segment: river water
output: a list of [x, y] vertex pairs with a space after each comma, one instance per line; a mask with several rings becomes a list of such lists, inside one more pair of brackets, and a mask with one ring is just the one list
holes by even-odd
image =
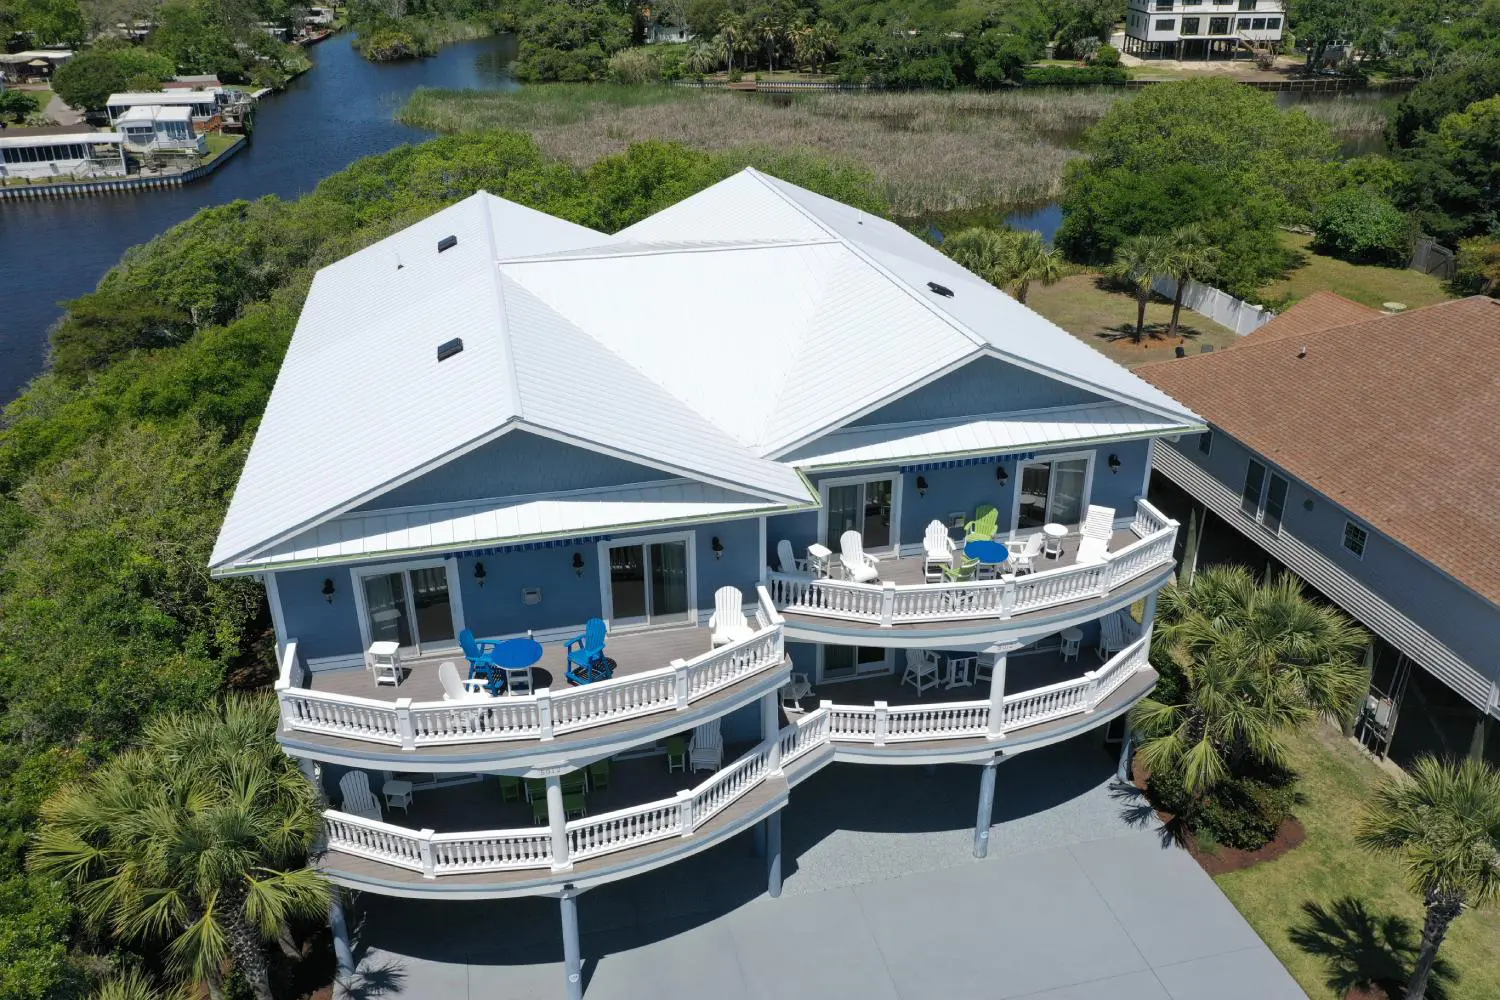
[[427, 60], [373, 65], [351, 50], [352, 35], [344, 33], [308, 50], [316, 65], [282, 92], [262, 99], [251, 144], [208, 178], [172, 190], [42, 201], [0, 202], [0, 400], [9, 400], [43, 368], [47, 330], [62, 313], [59, 303], [91, 290], [128, 247], [143, 243], [207, 206], [273, 194], [289, 199], [310, 191], [322, 179], [361, 158], [426, 138], [428, 133], [396, 123], [392, 116], [416, 87], [477, 88], [514, 87], [506, 69], [514, 54], [514, 39], [505, 36], [452, 45]]

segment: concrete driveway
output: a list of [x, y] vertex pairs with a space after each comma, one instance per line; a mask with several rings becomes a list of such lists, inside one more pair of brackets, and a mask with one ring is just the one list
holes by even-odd
[[[588, 1000], [826, 1000], [845, 997], [863, 1000], [1306, 1000], [1304, 993], [1193, 860], [1140, 825], [1136, 800], [1112, 784], [1113, 761], [1088, 739], [1029, 753], [1001, 765], [989, 859], [970, 856], [979, 769], [833, 766], [797, 788], [783, 819], [787, 870], [784, 895], [775, 901], [764, 896], [763, 862], [753, 857], [748, 836], [659, 871], [587, 892], [578, 901]], [[536, 899], [489, 903], [433, 903], [364, 896], [355, 916], [360, 974], [352, 985], [354, 995], [485, 1000], [555, 999], [563, 995], [558, 903]]]

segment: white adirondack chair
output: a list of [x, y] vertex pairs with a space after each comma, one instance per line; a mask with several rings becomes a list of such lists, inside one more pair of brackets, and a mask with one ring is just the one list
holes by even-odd
[[852, 529], [843, 533], [840, 540], [840, 561], [844, 569], [846, 578], [858, 583], [868, 583], [878, 579], [877, 560], [863, 551], [862, 538], [859, 532]]
[[900, 683], [912, 685], [919, 697], [927, 690], [938, 686], [940, 682], [938, 658], [933, 652], [908, 648], [906, 652], [906, 667]]
[[783, 538], [777, 544], [778, 570], [784, 574], [806, 574], [810, 572], [807, 559], [799, 560], [795, 558], [793, 546], [789, 540]]
[[689, 746], [689, 763], [692, 771], [705, 770], [716, 771], [722, 766], [723, 742], [719, 727], [719, 721], [716, 719], [696, 727]]
[[780, 689], [781, 702], [784, 707], [801, 710], [800, 701], [813, 693], [810, 680], [805, 673], [793, 672], [790, 676], [789, 682]]
[[1086, 517], [1080, 528], [1080, 533], [1083, 538], [1093, 538], [1107, 543], [1112, 535], [1115, 509], [1096, 505], [1090, 505], [1087, 509]]
[[943, 568], [950, 566], [953, 554], [956, 548], [946, 526], [940, 520], [933, 520], [927, 526], [924, 535], [924, 579], [930, 583], [940, 583], [944, 581]]
[[341, 778], [339, 784], [342, 797], [340, 811], [378, 821], [383, 821], [382, 809], [370, 788], [367, 775], [363, 771], [351, 770]]
[[444, 693], [443, 696], [445, 701], [487, 700], [489, 696], [485, 690], [485, 681], [478, 679], [467, 680], [461, 678], [453, 661], [443, 661], [438, 668], [438, 676]]
[[754, 635], [754, 630], [749, 624], [744, 614], [743, 608], [744, 596], [738, 588], [730, 586], [721, 588], [715, 592], [715, 610], [709, 621], [709, 626], [712, 631], [711, 644], [715, 647], [747, 639]]
[[1128, 644], [1126, 637], [1125, 628], [1119, 612], [1115, 612], [1100, 620], [1100, 635], [1096, 649], [1101, 660], [1105, 660], [1121, 650]]
[[1037, 532], [1030, 535], [1020, 547], [1011, 549], [1011, 564], [1016, 574], [1035, 572], [1035, 560], [1041, 555], [1045, 541], [1044, 534]]

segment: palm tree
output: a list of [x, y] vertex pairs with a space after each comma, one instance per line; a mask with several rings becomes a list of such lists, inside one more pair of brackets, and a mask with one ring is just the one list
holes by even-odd
[[1222, 251], [1209, 240], [1202, 227], [1195, 223], [1175, 229], [1169, 236], [1170, 250], [1167, 260], [1167, 273], [1174, 279], [1176, 286], [1173, 299], [1173, 308], [1167, 336], [1176, 336], [1187, 282], [1213, 274], [1222, 257]]
[[1468, 759], [1457, 763], [1424, 756], [1415, 763], [1409, 776], [1390, 778], [1377, 791], [1374, 804], [1361, 823], [1356, 838], [1364, 847], [1398, 856], [1403, 862], [1411, 889], [1423, 896], [1426, 913], [1417, 964], [1406, 986], [1404, 1000], [1423, 1000], [1441, 944], [1451, 924], [1468, 907], [1484, 906], [1500, 898], [1500, 772], [1481, 760]]
[[1117, 280], [1130, 284], [1134, 290], [1138, 304], [1137, 319], [1132, 339], [1137, 345], [1143, 340], [1145, 316], [1154, 278], [1168, 272], [1169, 245], [1165, 239], [1158, 235], [1141, 234], [1131, 238], [1116, 248], [1112, 262], [1105, 273]]
[[1317, 716], [1342, 720], [1353, 710], [1365, 683], [1362, 654], [1369, 638], [1335, 609], [1309, 601], [1289, 573], [1261, 584], [1243, 567], [1212, 567], [1199, 574], [1189, 587], [1170, 586], [1161, 592], [1153, 651], [1164, 673], [1180, 673], [1181, 684], [1165, 684], [1136, 707], [1132, 718], [1144, 741], [1138, 753], [1143, 764], [1155, 772], [1182, 767], [1186, 791], [1199, 796], [1253, 762], [1285, 766], [1284, 734]]
[[1060, 253], [1046, 245], [1040, 232], [1029, 231], [1019, 235], [1013, 246], [1012, 254], [1013, 258], [1012, 279], [1018, 282], [1016, 298], [1022, 304], [1026, 303], [1031, 281], [1038, 281], [1045, 286], [1051, 286], [1061, 279], [1064, 273], [1064, 263]]
[[1002, 288], [1014, 278], [1015, 266], [1014, 239], [1010, 232], [978, 227], [972, 227], [945, 238], [941, 246], [943, 252], [961, 266], [983, 279]]
[[159, 987], [145, 974], [138, 969], [130, 968], [104, 981], [90, 996], [89, 1000], [193, 1000], [195, 994], [189, 987], [180, 984], [164, 988]]
[[141, 747], [115, 758], [80, 784], [66, 787], [46, 803], [30, 860], [37, 869], [72, 884], [79, 909], [93, 926], [125, 939], [167, 940], [168, 969], [220, 995], [226, 963], [236, 966], [258, 1000], [272, 1000], [264, 942], [282, 939], [296, 922], [324, 916], [331, 896], [328, 881], [307, 862], [323, 827], [314, 789], [275, 743], [277, 708], [272, 699], [235, 697], [207, 712], [165, 714], [146, 727]]
[[733, 56], [743, 48], [742, 37], [744, 33], [743, 24], [740, 17], [732, 13], [725, 13], [718, 21], [719, 34], [714, 41], [727, 60], [726, 72], [733, 74], [734, 69]]
[[685, 67], [689, 73], [699, 77], [714, 70], [719, 60], [719, 55], [712, 44], [701, 42], [696, 42], [690, 46], [685, 57]]
[[840, 38], [838, 30], [829, 22], [821, 20], [813, 25], [810, 41], [814, 72], [822, 73], [830, 57], [836, 57]]

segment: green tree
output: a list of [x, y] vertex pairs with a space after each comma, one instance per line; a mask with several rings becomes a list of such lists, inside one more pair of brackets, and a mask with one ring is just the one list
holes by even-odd
[[1373, 20], [1373, 12], [1370, 0], [1293, 0], [1288, 10], [1288, 22], [1306, 53], [1306, 71], [1310, 73], [1321, 64], [1326, 50], [1332, 44], [1342, 41], [1354, 41], [1367, 31]]
[[90, 995], [89, 1000], [194, 1000], [196, 993], [187, 985], [174, 985], [163, 988], [154, 983], [150, 977], [137, 968], [129, 968], [108, 978]]
[[0, 880], [0, 996], [8, 1000], [47, 1000], [74, 995], [82, 977], [69, 960], [68, 949], [73, 912], [63, 886], [52, 880], [16, 874]]
[[1014, 241], [1010, 232], [981, 227], [971, 227], [945, 238], [941, 246], [942, 251], [961, 266], [983, 279], [1003, 289], [1014, 277]]
[[1495, 232], [1500, 225], [1500, 97], [1491, 97], [1443, 119], [1435, 133], [1424, 133], [1402, 158], [1408, 177], [1400, 196], [1403, 206], [1414, 213], [1424, 231], [1444, 241], [1453, 242], [1464, 237]]
[[1394, 855], [1402, 861], [1411, 890], [1422, 896], [1426, 913], [1417, 963], [1407, 983], [1403, 1000], [1423, 1000], [1440, 947], [1452, 923], [1468, 908], [1487, 906], [1500, 898], [1500, 773], [1484, 761], [1469, 759], [1456, 763], [1425, 756], [1416, 762], [1408, 775], [1386, 778], [1358, 829], [1358, 841], [1368, 849]]
[[264, 942], [277, 940], [299, 921], [317, 919], [326, 912], [332, 890], [322, 875], [307, 862], [323, 826], [312, 787], [275, 741], [277, 707], [273, 699], [233, 697], [218, 708], [162, 716], [147, 727], [141, 747], [110, 761], [84, 783], [66, 788], [47, 803], [32, 857], [33, 867], [76, 886], [78, 902], [89, 922], [125, 940], [168, 938], [167, 960], [179, 976], [218, 989], [226, 962], [232, 962], [259, 1000], [272, 1000]]
[[1361, 186], [1351, 186], [1338, 191], [1326, 198], [1315, 219], [1313, 249], [1321, 253], [1359, 264], [1376, 264], [1394, 267], [1404, 266], [1409, 254], [1411, 241], [1410, 224], [1404, 213], [1374, 190]]
[[102, 110], [109, 95], [146, 80], [157, 82], [171, 79], [176, 70], [170, 58], [140, 48], [101, 44], [79, 54], [58, 68], [52, 80], [53, 89], [63, 101], [73, 107], [88, 110]]
[[1040, 232], [1028, 231], [1020, 234], [1012, 248], [1012, 279], [1017, 283], [1016, 298], [1022, 305], [1027, 302], [1030, 284], [1035, 281], [1045, 286], [1051, 286], [1061, 279], [1066, 271], [1061, 253], [1046, 245]]
[[0, 92], [0, 120], [9, 115], [17, 122], [24, 121], [28, 115], [40, 109], [40, 103], [36, 96], [28, 92], [16, 89], [7, 89]]
[[1436, 131], [1440, 122], [1449, 115], [1462, 111], [1474, 103], [1500, 94], [1500, 53], [1489, 53], [1434, 75], [1422, 81], [1402, 98], [1386, 127], [1386, 140], [1392, 148], [1406, 148], [1415, 144], [1422, 133]]
[[1126, 241], [1117, 248], [1106, 273], [1111, 277], [1131, 286], [1137, 300], [1137, 318], [1132, 338], [1135, 343], [1140, 343], [1144, 335], [1145, 316], [1154, 278], [1170, 273], [1172, 246], [1167, 238], [1157, 235], [1142, 234]]
[[1175, 230], [1169, 235], [1166, 274], [1174, 280], [1175, 286], [1171, 318], [1168, 330], [1169, 338], [1177, 335], [1185, 290], [1189, 281], [1206, 279], [1215, 274], [1223, 256], [1222, 251], [1214, 244], [1201, 224], [1190, 224]]

